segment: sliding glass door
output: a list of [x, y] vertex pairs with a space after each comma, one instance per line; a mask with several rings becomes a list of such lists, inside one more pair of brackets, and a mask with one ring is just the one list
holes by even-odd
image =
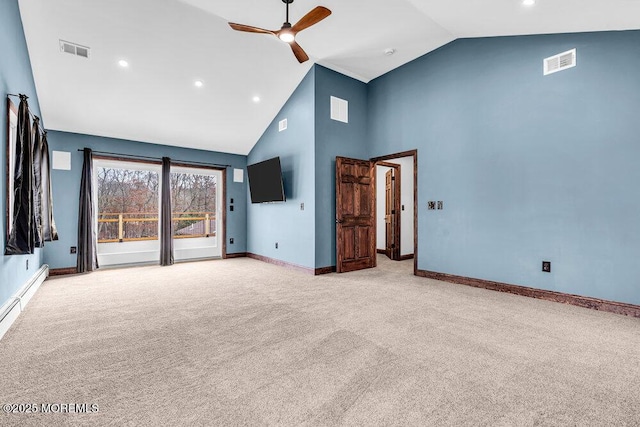
[[[100, 266], [109, 266], [129, 264], [157, 263], [160, 257], [159, 222], [160, 214], [161, 166], [156, 164], [114, 160], [94, 159], [94, 174], [97, 204], [98, 260]], [[171, 187], [174, 257], [176, 261], [194, 259], [222, 257], [222, 251], [222, 172], [218, 170], [171, 166]]]
[[171, 166], [171, 187], [172, 213], [174, 236], [174, 259], [177, 261], [190, 259], [209, 258], [222, 256], [221, 243], [223, 238], [222, 233], [221, 209], [222, 203], [222, 172], [217, 170]]
[[159, 165], [142, 163], [95, 159], [94, 163], [95, 185], [97, 196], [98, 261], [100, 266], [106, 266], [136, 263], [154, 263], [159, 261], [159, 201], [160, 187], [159, 180], [161, 169]]

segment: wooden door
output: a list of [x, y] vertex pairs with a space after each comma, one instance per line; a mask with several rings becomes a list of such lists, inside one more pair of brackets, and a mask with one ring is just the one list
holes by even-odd
[[394, 259], [394, 232], [395, 228], [394, 201], [393, 175], [394, 169], [389, 169], [385, 175], [385, 255], [391, 259]]
[[337, 272], [346, 272], [369, 268], [376, 266], [375, 232], [375, 199], [374, 195], [375, 169], [371, 161], [336, 157], [336, 214]]

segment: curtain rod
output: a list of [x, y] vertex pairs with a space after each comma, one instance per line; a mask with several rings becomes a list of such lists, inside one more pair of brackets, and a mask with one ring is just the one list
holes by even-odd
[[[158, 161], [162, 161], [162, 158], [138, 155], [134, 155], [117, 153], [97, 151], [92, 151], [93, 154], [102, 155], [108, 155], [118, 157], [124, 157], [132, 159], [141, 159]], [[196, 165], [205, 166], [222, 167], [227, 168], [233, 166], [226, 164], [219, 164], [202, 162], [188, 161], [179, 160], [175, 159], [171, 159], [172, 162], [180, 163], [184, 164], [198, 166]], [[77, 151], [81, 152], [85, 149], [79, 149]]]
[[[36, 116], [31, 112], [30, 108], [28, 108], [28, 112], [32, 120], [34, 120], [37, 118], [39, 123], [38, 126], [42, 134], [47, 134], [47, 132], [40, 124], [40, 118]], [[7, 97], [11, 96], [20, 98], [24, 96], [25, 100], [26, 99], [30, 98], [26, 95], [22, 95], [10, 94], [8, 92]]]

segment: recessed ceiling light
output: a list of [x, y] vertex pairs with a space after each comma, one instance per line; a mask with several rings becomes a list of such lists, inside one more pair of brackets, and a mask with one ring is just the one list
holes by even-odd
[[203, 86], [203, 82], [200, 80], [196, 80], [194, 83], [195, 86], [197, 87], [201, 87]]
[[252, 99], [254, 103], [259, 103], [261, 100], [262, 99], [258, 96], [254, 96]]
[[533, 6], [535, 4], [536, 0], [523, 0], [522, 3], [525, 6]]
[[121, 67], [126, 68], [130, 65], [129, 64], [126, 60], [122, 59], [118, 61], [118, 63]]

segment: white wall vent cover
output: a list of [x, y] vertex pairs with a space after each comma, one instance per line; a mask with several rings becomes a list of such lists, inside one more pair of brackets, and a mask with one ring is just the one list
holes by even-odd
[[332, 96], [331, 97], [331, 119], [334, 120], [346, 123], [348, 123], [348, 101]]
[[576, 66], [576, 49], [573, 49], [545, 59], [544, 60], [544, 75], [546, 75], [565, 70]]
[[280, 121], [279, 122], [279, 132], [281, 132], [287, 129], [287, 120], [286, 118]]
[[88, 47], [69, 42], [63, 40], [59, 40], [60, 47], [60, 51], [66, 53], [72, 54], [78, 56], [88, 59], [90, 55], [90, 48]]

